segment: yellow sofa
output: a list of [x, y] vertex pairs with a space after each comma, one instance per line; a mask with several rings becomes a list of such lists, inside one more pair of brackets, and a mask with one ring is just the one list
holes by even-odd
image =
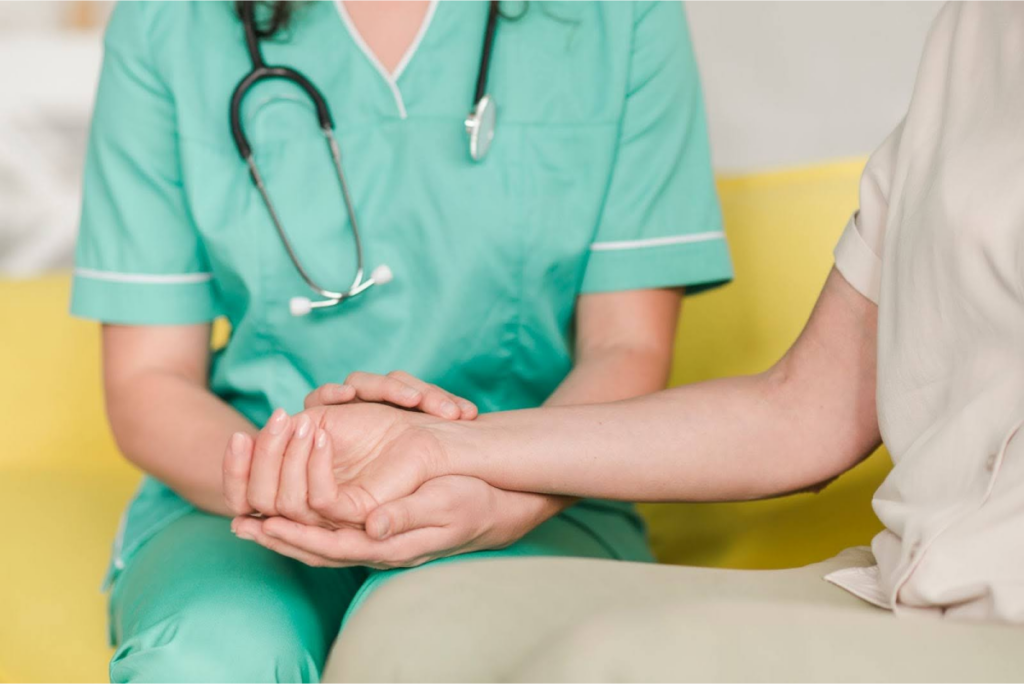
[[[105, 602], [99, 586], [120, 513], [140, 475], [118, 456], [103, 415], [97, 326], [67, 317], [68, 277], [57, 275], [33, 280], [0, 282], [0, 414], [3, 426], [0, 453], [0, 681], [104, 681], [110, 650], [106, 645]], [[856, 202], [857, 181], [862, 160], [775, 173], [722, 179], [719, 186], [737, 272], [736, 283], [685, 303], [673, 377], [675, 384], [725, 375], [754, 372], [768, 367], [798, 335], [831, 263], [831, 249]], [[880, 452], [823, 492], [770, 501], [739, 504], [643, 506], [656, 552], [661, 562], [744, 568], [786, 567], [820, 560], [848, 546], [867, 542], [880, 527], [870, 508], [870, 495], [888, 470], [888, 457]]]

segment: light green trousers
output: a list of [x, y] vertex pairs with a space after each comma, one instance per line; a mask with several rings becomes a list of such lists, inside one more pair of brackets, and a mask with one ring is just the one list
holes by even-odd
[[[412, 581], [417, 571], [374, 572], [363, 568], [312, 568], [231, 535], [228, 519], [193, 511], [169, 524], [140, 547], [116, 581], [111, 596], [111, 631], [117, 649], [109, 667], [112, 682], [317, 682], [330, 648], [344, 621], [373, 589], [397, 574], [409, 574]], [[431, 563], [427, 567], [475, 557], [560, 555], [638, 560], [650, 559], [643, 531], [631, 514], [583, 504], [547, 521], [508, 549], [466, 555]], [[417, 607], [409, 605], [395, 611], [390, 617], [396, 625], [413, 618]]]

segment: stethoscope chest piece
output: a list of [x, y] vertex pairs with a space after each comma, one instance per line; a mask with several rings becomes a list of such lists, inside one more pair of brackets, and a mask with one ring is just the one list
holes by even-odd
[[469, 149], [471, 158], [475, 161], [479, 162], [487, 155], [494, 137], [497, 117], [496, 111], [498, 107], [490, 95], [484, 95], [477, 103], [474, 109], [465, 120], [466, 131], [469, 137]]

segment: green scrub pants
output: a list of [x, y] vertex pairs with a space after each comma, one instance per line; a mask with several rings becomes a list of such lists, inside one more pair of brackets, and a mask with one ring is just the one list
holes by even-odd
[[[373, 588], [400, 571], [377, 572], [363, 568], [312, 568], [231, 534], [228, 519], [193, 511], [170, 523], [137, 549], [116, 581], [111, 598], [111, 630], [117, 649], [109, 667], [111, 682], [185, 682], [318, 682], [327, 655], [343, 623]], [[643, 531], [631, 514], [584, 504], [547, 521], [511, 547], [499, 551], [475, 553], [435, 562], [430, 565], [469, 558], [501, 556], [565, 556], [650, 560]], [[405, 616], [398, 612], [392, 618], [399, 623]]]

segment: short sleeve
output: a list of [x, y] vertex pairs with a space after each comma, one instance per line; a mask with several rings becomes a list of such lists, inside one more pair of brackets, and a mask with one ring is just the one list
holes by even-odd
[[626, 97], [620, 124], [618, 145], [610, 182], [584, 275], [582, 292], [597, 292], [685, 286], [692, 292], [729, 281], [733, 273], [712, 171], [703, 97], [684, 10], [681, 2], [633, 3], [635, 18]]
[[82, 214], [76, 254], [71, 306], [74, 315], [106, 322], [128, 324], [188, 324], [212, 320], [219, 313], [208, 261], [186, 200], [183, 187], [174, 104], [170, 93], [155, 71], [147, 42], [147, 14], [154, 5], [150, 3], [120, 3], [114, 10], [105, 37], [105, 52], [89, 139], [84, 178]]
[[902, 122], [870, 158], [861, 177], [860, 186], [859, 209], [850, 219], [834, 251], [835, 264], [838, 271], [856, 290], [875, 303], [879, 302], [884, 239], [891, 198], [891, 188], [903, 127]]

